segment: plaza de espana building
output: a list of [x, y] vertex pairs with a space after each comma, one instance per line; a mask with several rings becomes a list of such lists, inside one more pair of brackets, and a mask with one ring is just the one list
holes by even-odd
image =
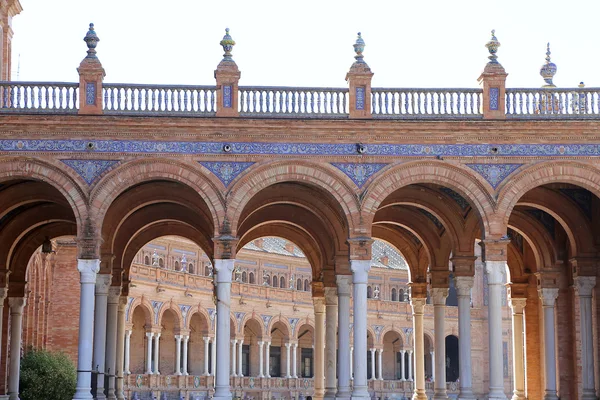
[[537, 89], [506, 88], [507, 74], [497, 53], [500, 44], [493, 30], [476, 89], [372, 88], [373, 73], [363, 54], [365, 43], [359, 33], [350, 51], [345, 88], [240, 87], [240, 69], [231, 56], [235, 43], [228, 29], [220, 44], [225, 51], [210, 86], [105, 83], [105, 71], [96, 50], [99, 38], [91, 24], [82, 44], [82, 59], [72, 83], [11, 81], [12, 19], [22, 11], [18, 0], [0, 0], [0, 399], [19, 400], [20, 358], [31, 348], [65, 352], [77, 368], [77, 388], [73, 399], [263, 400], [334, 399], [597, 399], [600, 394], [600, 305], [600, 88], [556, 88], [552, 81], [557, 69], [548, 50]]

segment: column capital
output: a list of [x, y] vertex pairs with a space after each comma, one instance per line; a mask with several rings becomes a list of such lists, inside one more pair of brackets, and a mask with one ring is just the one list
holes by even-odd
[[8, 303], [11, 310], [11, 315], [12, 313], [21, 314], [23, 311], [24, 306], [25, 308], [26, 302], [26, 298], [24, 297], [9, 297], [8, 299]]
[[121, 299], [121, 287], [119, 286], [110, 286], [108, 290], [108, 303], [111, 304], [119, 304]]
[[257, 341], [257, 344], [262, 347], [265, 343], [264, 341]]
[[471, 293], [471, 289], [473, 288], [474, 284], [474, 276], [456, 276], [454, 279], [454, 284], [457, 291], [457, 296], [463, 296], [470, 297]]
[[161, 334], [160, 332], [156, 332], [155, 334], [155, 338], [158, 339], [160, 338]]
[[554, 307], [555, 303], [555, 301], [558, 296], [559, 289], [557, 288], [538, 288], [538, 295], [539, 297], [542, 301], [542, 305], [545, 307]]
[[154, 336], [154, 332], [146, 332], [146, 337], [151, 338]]
[[325, 298], [323, 297], [315, 297], [313, 298], [314, 310], [315, 314], [318, 313], [324, 313], [325, 311], [325, 304], [326, 306]]
[[325, 287], [324, 290], [326, 305], [333, 306], [337, 305], [338, 304], [337, 293], [337, 289], [334, 287]]
[[289, 349], [291, 345], [291, 343], [287, 342], [283, 345], [285, 345], [285, 347]]
[[350, 261], [355, 260], [371, 260], [372, 256], [372, 244], [374, 240], [369, 237], [356, 237], [348, 239], [348, 243], [350, 248]]
[[510, 239], [504, 239], [485, 239], [480, 242], [484, 250], [483, 254], [485, 263], [491, 261], [499, 261], [506, 263], [508, 254], [508, 244], [510, 243]]
[[232, 339], [230, 340], [231, 344], [235, 345], [236, 343], [237, 345], [237, 339]]
[[523, 311], [526, 305], [527, 299], [528, 298], [510, 297], [509, 300], [509, 304], [512, 310], [513, 315], [514, 314], [523, 314]]
[[350, 296], [352, 289], [352, 277], [349, 275], [338, 275], [337, 277], [336, 275], [337, 290], [338, 296]]
[[95, 294], [98, 295], [103, 296], [107, 296], [108, 294], [109, 289], [112, 277], [110, 274], [99, 274], [96, 276], [95, 289]]
[[[0, 301], [1, 303], [2, 302], [7, 298], [8, 294], [8, 287], [4, 287], [0, 288]], [[0, 306], [2, 306], [2, 304], [0, 303]]]
[[211, 338], [212, 337], [205, 336], [207, 337], [203, 337], [203, 341], [208, 342], [210, 342]]
[[232, 283], [232, 274], [234, 267], [235, 259], [214, 259], [214, 266], [217, 273], [216, 278], [217, 283]]
[[413, 309], [413, 314], [417, 315], [419, 314], [423, 314], [424, 312], [424, 307], [426, 303], [426, 298], [411, 297], [411, 298], [410, 302]]
[[368, 283], [368, 274], [371, 267], [371, 259], [367, 260], [350, 260], [350, 267], [353, 274], [353, 283], [356, 284], [360, 284], [360, 283], [364, 284]]
[[436, 306], [445, 305], [448, 294], [449, 289], [445, 288], [432, 288], [432, 294], [433, 304]]
[[80, 283], [95, 283], [97, 274], [100, 268], [100, 259], [78, 259], [77, 267], [80, 274]]
[[596, 276], [578, 276], [574, 278], [574, 287], [576, 294], [580, 297], [591, 297], [593, 290], [596, 285]]
[[485, 270], [487, 274], [488, 278], [488, 285], [495, 285], [493, 284], [502, 285], [505, 281], [504, 277], [506, 273], [506, 261], [485, 261]]

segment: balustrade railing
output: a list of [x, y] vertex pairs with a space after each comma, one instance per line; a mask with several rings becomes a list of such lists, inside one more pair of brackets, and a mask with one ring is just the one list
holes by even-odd
[[129, 114], [160, 115], [212, 116], [216, 111], [216, 87], [212, 86], [150, 85], [126, 84], [103, 84], [104, 113], [108, 114]]
[[239, 110], [242, 115], [251, 116], [302, 117], [316, 118], [320, 117], [331, 118], [347, 116], [349, 112], [348, 89], [340, 88], [259, 87], [239, 87]]
[[53, 114], [68, 113], [77, 113], [78, 101], [79, 83], [43, 82], [28, 82], [2, 81], [0, 84], [0, 113], [49, 113]]
[[555, 117], [562, 118], [566, 117], [575, 118], [587, 118], [600, 116], [600, 88], [588, 88], [566, 89], [553, 88], [549, 89], [541, 88], [543, 89], [506, 89], [506, 113], [507, 117], [519, 118], [525, 116], [541, 118], [548, 118]]
[[373, 88], [371, 93], [372, 109], [373, 118], [389, 118], [393, 119], [412, 118], [430, 118], [434, 117], [445, 118], [468, 118], [481, 117], [482, 89], [405, 89], [383, 88]]

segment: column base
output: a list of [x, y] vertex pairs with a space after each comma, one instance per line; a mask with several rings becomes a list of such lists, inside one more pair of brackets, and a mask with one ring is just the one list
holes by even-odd
[[104, 388], [97, 388], [96, 400], [106, 400], [107, 398], [104, 393]]
[[426, 394], [425, 390], [421, 389], [415, 389], [414, 394], [413, 392], [412, 400], [427, 400], [428, 398]]
[[[73, 398], [73, 400], [93, 400], [93, 398], [91, 394], [91, 388], [77, 388]], [[18, 394], [17, 397], [12, 397], [12, 395], [9, 395], [9, 399], [12, 400], [18, 400]]]
[[556, 393], [556, 391], [545, 391], [545, 393], [543, 399], [546, 400], [557, 400], [559, 399]]
[[336, 397], [336, 392], [334, 391], [329, 390], [325, 392], [324, 397], [325, 400], [334, 400]]
[[596, 400], [597, 398], [595, 394], [595, 391], [590, 389], [583, 389], [583, 391], [581, 399], [584, 400]]
[[476, 398], [471, 389], [472, 388], [461, 388], [460, 392], [457, 398], [459, 400], [472, 400], [476, 399]]
[[10, 394], [8, 398], [10, 400], [20, 400], [18, 392], [17, 394]]
[[448, 398], [448, 396], [446, 390], [442, 390], [440, 391], [435, 391], [434, 394], [433, 399], [436, 400], [447, 400]]
[[229, 391], [229, 386], [225, 387], [217, 387], [215, 388], [215, 392], [213, 398], [213, 400], [231, 400], [232, 398], [232, 394], [230, 390]]
[[491, 389], [488, 395], [488, 400], [507, 400], [507, 398], [503, 391], [500, 389]]
[[351, 398], [352, 400], [357, 399], [362, 400], [367, 399], [371, 399], [371, 397], [366, 386], [361, 388], [356, 388], [352, 391]]
[[351, 398], [351, 390], [350, 392], [349, 388], [342, 388], [341, 390], [339, 387], [335, 396], [335, 399], [340, 400], [350, 400]]
[[525, 392], [524, 391], [516, 390], [514, 392], [513, 390], [513, 395], [511, 399], [512, 400], [526, 400]]
[[114, 389], [111, 393], [111, 391], [108, 392], [107, 400], [117, 400], [117, 396], [115, 392], [114, 393]]

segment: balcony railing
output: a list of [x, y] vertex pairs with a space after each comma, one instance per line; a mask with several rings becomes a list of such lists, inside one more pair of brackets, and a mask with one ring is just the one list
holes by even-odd
[[[108, 115], [214, 117], [219, 110], [217, 86], [117, 84], [109, 83], [102, 86], [102, 113]], [[371, 118], [400, 120], [421, 119], [467, 119], [476, 120], [484, 118], [484, 97], [482, 89], [461, 89], [371, 88]], [[282, 118], [347, 119], [351, 113], [350, 94], [348, 88], [254, 87], [238, 87], [238, 112], [241, 117]], [[507, 88], [503, 99], [506, 117], [510, 119], [600, 119], [600, 88], [543, 89], [513, 89]], [[0, 81], [0, 114], [76, 114], [80, 108], [79, 83]]]

